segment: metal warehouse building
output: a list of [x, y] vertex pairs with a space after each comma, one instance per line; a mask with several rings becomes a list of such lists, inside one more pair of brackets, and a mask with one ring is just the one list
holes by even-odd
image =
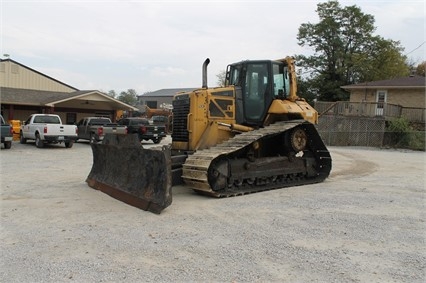
[[118, 111], [136, 111], [138, 109], [113, 98], [97, 90], [81, 90], [57, 80], [11, 59], [2, 59], [0, 62], [0, 96], [1, 112], [5, 120], [26, 120], [29, 115], [35, 113], [54, 113], [60, 116], [64, 123], [73, 124], [85, 116], [99, 116], [108, 117], [115, 120]]

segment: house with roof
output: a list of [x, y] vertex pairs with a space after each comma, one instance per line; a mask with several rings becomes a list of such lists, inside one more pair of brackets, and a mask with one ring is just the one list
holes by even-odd
[[[350, 100], [333, 102], [315, 101], [315, 108], [319, 113], [319, 123], [317, 127], [319, 133], [327, 145], [346, 146], [346, 145], [359, 146], [375, 146], [392, 145], [394, 141], [386, 131], [387, 125], [396, 118], [406, 118], [412, 128], [420, 131], [424, 131], [425, 125], [425, 114], [426, 110], [425, 99], [425, 77], [419, 76], [409, 76], [395, 79], [375, 81], [357, 84], [342, 86], [342, 88], [350, 93]], [[420, 137], [417, 141], [417, 144], [424, 144], [424, 138], [422, 141], [420, 132]]]
[[343, 86], [341, 88], [349, 92], [350, 96], [349, 101], [329, 102], [316, 102], [315, 107], [320, 114], [327, 114], [381, 118], [388, 120], [395, 118], [403, 117], [407, 118], [410, 122], [416, 122], [425, 123], [426, 95], [426, 84], [425, 77], [421, 76], [408, 76], [386, 80], [382, 80]]
[[199, 88], [169, 88], [167, 89], [162, 89], [155, 91], [146, 93], [138, 96], [138, 104], [143, 106], [147, 106], [152, 109], [161, 108], [162, 105], [171, 105], [172, 103], [173, 97], [178, 93], [185, 92], [189, 92], [197, 89]]
[[383, 116], [399, 117], [404, 116], [410, 120], [416, 122], [425, 122], [426, 94], [426, 84], [425, 77], [421, 76], [409, 76], [386, 80], [382, 80], [344, 86], [342, 88], [350, 93], [350, 102], [355, 103], [364, 103], [364, 105], [370, 105], [368, 115]]
[[6, 120], [26, 120], [29, 115], [35, 113], [54, 113], [59, 115], [65, 124], [73, 124], [82, 118], [88, 116], [99, 116], [108, 117], [115, 120], [118, 111], [127, 111], [131, 112], [139, 109], [115, 99], [97, 90], [81, 90], [57, 80], [49, 76], [11, 59], [2, 59], [0, 62], [0, 95], [1, 113]]
[[343, 86], [341, 88], [349, 92], [351, 102], [365, 102], [384, 103], [388, 103], [402, 106], [403, 107], [425, 108], [425, 88], [426, 84], [425, 77], [421, 76], [408, 76], [410, 77], [405, 77], [386, 80], [375, 81]]

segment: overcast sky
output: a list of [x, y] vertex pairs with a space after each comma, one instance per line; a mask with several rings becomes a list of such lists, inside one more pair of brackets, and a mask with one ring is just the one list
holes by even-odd
[[[210, 58], [208, 85], [217, 86], [216, 75], [226, 68], [227, 64], [248, 59], [276, 59], [295, 54], [311, 54], [312, 50], [298, 46], [296, 36], [301, 23], [317, 23], [319, 19], [315, 11], [318, 3], [327, 1], [288, 0], [262, 1], [139, 1], [25, 0], [1, 0], [1, 28], [0, 55], [2, 59], [7, 58], [2, 54], [9, 54], [11, 59], [81, 90], [100, 90], [106, 92], [113, 90], [119, 93], [128, 89], [135, 89], [139, 94], [164, 88], [183, 88], [202, 87], [201, 66], [206, 57]], [[349, 1], [340, 0], [342, 6], [357, 5], [365, 13], [375, 17], [376, 35], [401, 42], [408, 57], [417, 64], [425, 60], [425, 0]]]

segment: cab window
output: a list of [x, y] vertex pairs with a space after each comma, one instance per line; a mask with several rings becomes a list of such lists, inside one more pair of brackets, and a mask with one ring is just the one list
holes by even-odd
[[247, 67], [246, 77], [244, 91], [244, 97], [245, 115], [248, 120], [257, 120], [261, 118], [265, 110], [265, 101], [266, 93], [268, 90], [268, 63], [257, 63], [255, 64], [249, 64]]
[[273, 75], [274, 97], [277, 98], [285, 98], [288, 94], [290, 90], [289, 79], [287, 69], [284, 65], [280, 64], [273, 64]]

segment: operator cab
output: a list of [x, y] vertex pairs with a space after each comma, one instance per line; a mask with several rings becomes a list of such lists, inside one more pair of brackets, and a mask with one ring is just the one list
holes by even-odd
[[274, 99], [285, 99], [288, 95], [290, 91], [290, 83], [287, 66], [283, 62], [267, 60], [258, 60], [254, 61], [243, 61], [228, 65], [226, 73], [226, 86], [235, 86], [236, 98], [236, 123], [251, 126], [262, 126], [267, 114], [269, 107]]

